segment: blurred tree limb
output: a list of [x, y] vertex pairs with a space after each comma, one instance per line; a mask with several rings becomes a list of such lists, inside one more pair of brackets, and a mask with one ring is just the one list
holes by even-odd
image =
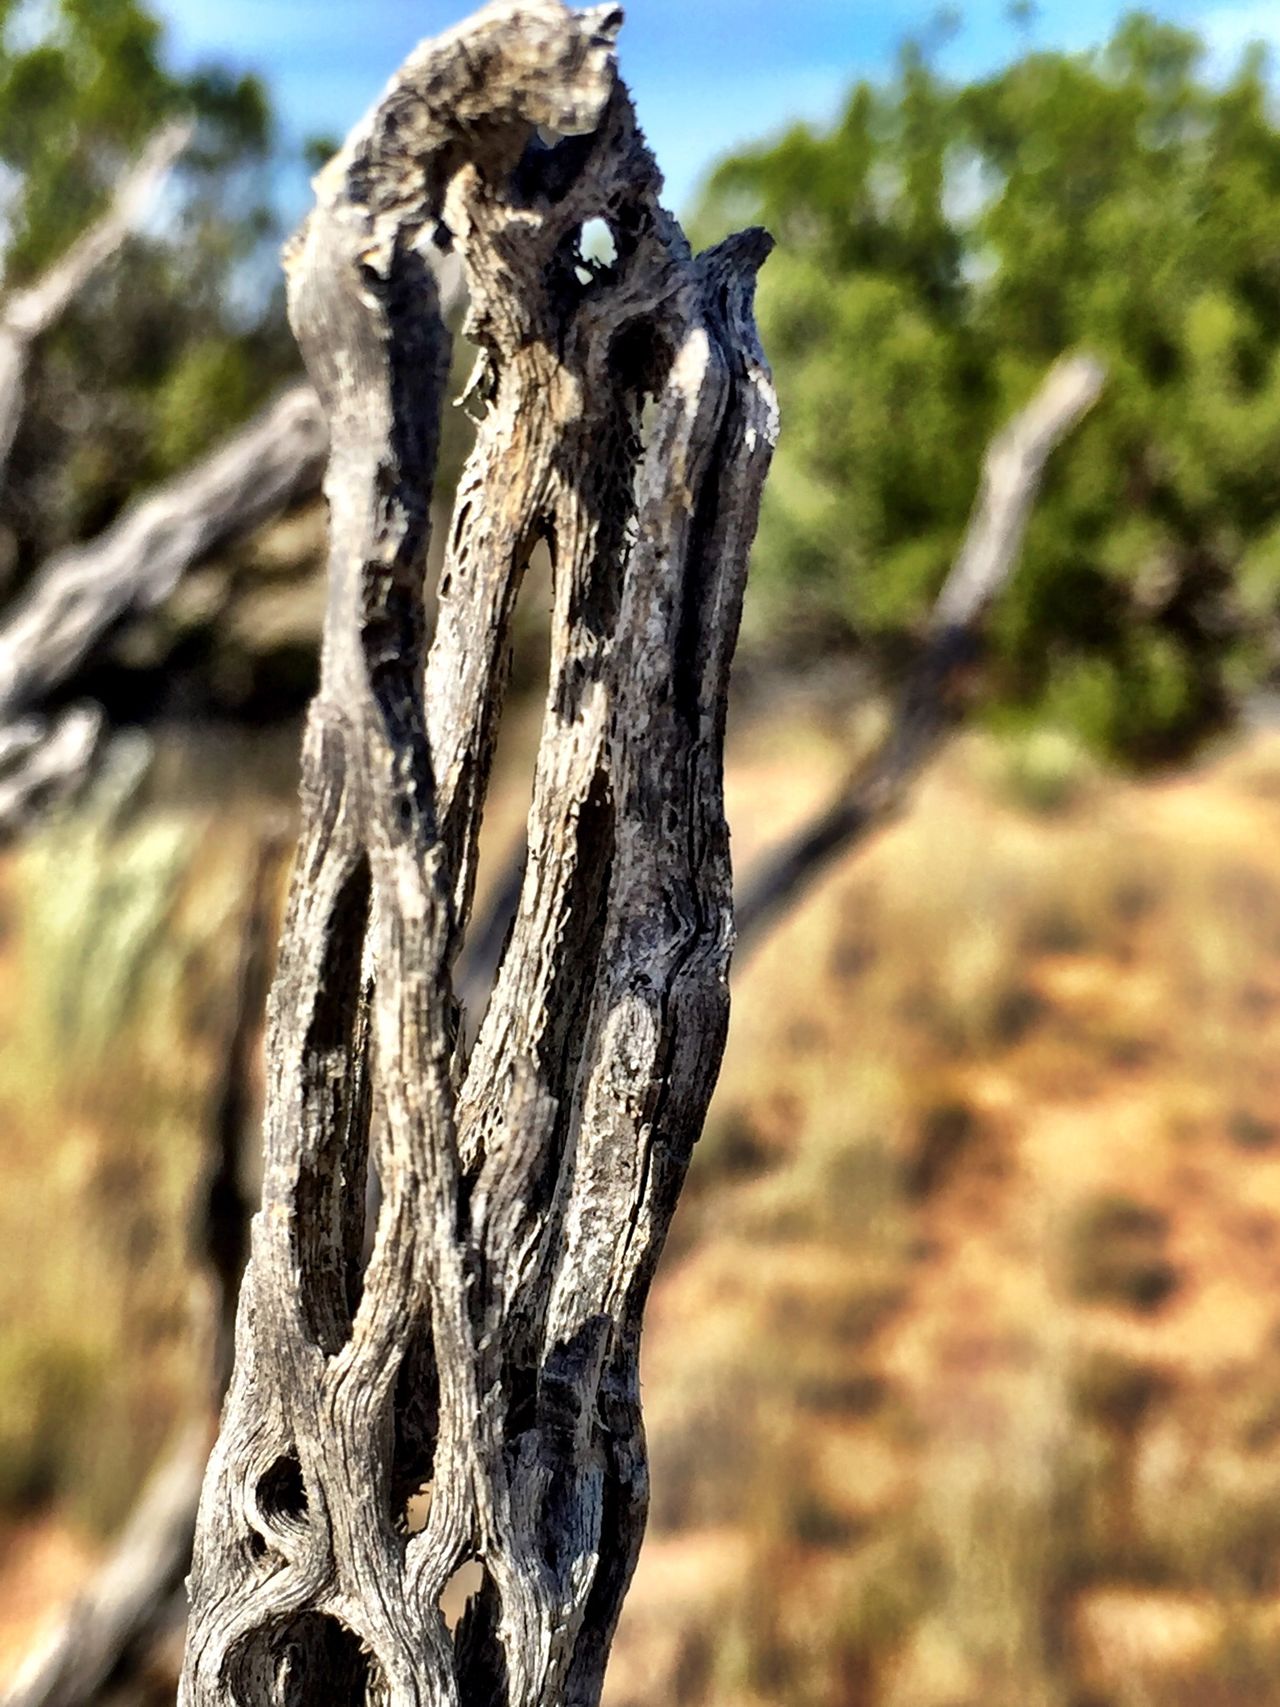
[[[43, 700], [64, 688], [76, 667], [125, 615], [161, 603], [186, 569], [217, 546], [267, 520], [300, 494], [317, 488], [328, 439], [313, 394], [307, 386], [297, 386], [193, 469], [133, 506], [97, 540], [69, 548], [50, 560], [0, 619], [0, 839], [20, 833], [43, 808], [77, 791], [92, 770], [105, 726], [99, 707], [84, 704], [45, 713]], [[161, 184], [192, 138], [193, 124], [182, 120], [159, 129], [117, 185], [106, 210], [36, 281], [0, 300], [0, 485], [4, 476], [26, 402], [26, 372], [35, 342], [56, 324], [97, 273], [115, 257], [154, 201]]]
[[116, 255], [152, 205], [160, 186], [193, 136], [189, 121], [166, 125], [147, 143], [131, 170], [122, 177], [105, 212], [36, 283], [8, 294], [0, 303], [0, 480], [2, 484], [23, 411], [27, 368], [34, 342], [58, 321], [96, 273]]
[[198, 1419], [187, 1428], [176, 1447], [154, 1472], [107, 1560], [43, 1645], [34, 1650], [3, 1699], [3, 1707], [76, 1707], [98, 1699], [106, 1684], [135, 1658], [144, 1659], [147, 1639], [161, 1624], [171, 1596], [179, 1592], [190, 1560], [194, 1517], [211, 1436], [209, 1419]]
[[29, 715], [0, 729], [0, 842], [23, 832], [43, 809], [77, 790], [89, 774], [100, 746], [105, 721], [98, 707], [83, 703], [46, 717]]
[[327, 450], [327, 434], [313, 389], [298, 383], [192, 467], [134, 503], [104, 535], [69, 548], [44, 565], [24, 592], [0, 617], [0, 725], [39, 706], [54, 690], [62, 689], [95, 645], [128, 615], [155, 607], [171, 594], [183, 573], [218, 547], [254, 529], [300, 497], [317, 492]]
[[985, 618], [1016, 570], [1027, 525], [1050, 453], [1087, 413], [1101, 393], [1106, 373], [1093, 356], [1078, 354], [1060, 358], [1030, 402], [992, 440], [985, 454], [978, 497], [961, 547], [929, 617], [920, 651], [908, 670], [886, 736], [871, 757], [850, 774], [825, 808], [773, 852], [766, 854], [739, 891], [736, 909], [738, 953], [748, 954], [785, 908], [835, 859], [896, 814], [907, 799], [909, 789], [963, 713], [963, 681], [978, 654]]
[[49, 806], [76, 793], [91, 773], [105, 725], [99, 708], [84, 703], [67, 711], [46, 709], [46, 701], [66, 692], [77, 669], [128, 616], [156, 607], [171, 594], [183, 574], [217, 548], [243, 536], [319, 486], [328, 440], [313, 390], [302, 383], [289, 390], [195, 466], [136, 503], [98, 539], [69, 548], [47, 563], [0, 618], [0, 840], [21, 833]]

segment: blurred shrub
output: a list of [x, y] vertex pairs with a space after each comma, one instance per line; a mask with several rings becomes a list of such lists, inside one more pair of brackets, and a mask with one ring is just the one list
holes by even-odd
[[1025, 566], [998, 611], [991, 659], [997, 701], [1072, 731], [1095, 750], [1145, 762], [1185, 752], [1275, 669], [1280, 562], [1280, 245], [1273, 213], [1280, 190], [1280, 143], [1263, 53], [1250, 51], [1227, 81], [1211, 79], [1198, 37], [1137, 13], [1123, 21], [1106, 47], [1086, 54], [1030, 53], [995, 76], [959, 88], [944, 82], [913, 47], [888, 86], [859, 85], [828, 135], [798, 126], [778, 142], [727, 160], [712, 177], [701, 216], [703, 236], [758, 219], [781, 240], [761, 282], [762, 333], [777, 370], [785, 428], [764, 511], [748, 636], [798, 656], [854, 644], [892, 674], [945, 575], [972, 503], [984, 444], [1065, 348], [1088, 345], [1107, 360], [1111, 381], [1101, 405], [1057, 457], [1029, 530]]
[[177, 114], [195, 120], [195, 139], [162, 193], [148, 224], [82, 294], [64, 320], [41, 342], [29, 377], [26, 413], [0, 501], [0, 579], [20, 579], [52, 550], [105, 524], [136, 490], [181, 467], [254, 408], [298, 365], [285, 324], [275, 251], [280, 236], [270, 201], [275, 132], [267, 94], [259, 80], [210, 65], [180, 77], [167, 66], [162, 26], [141, 0], [57, 0], [40, 4], [0, 4], [0, 172], [4, 185], [3, 266], [9, 284], [26, 284], [59, 258], [102, 210], [114, 185], [149, 136]]
[[1000, 766], [1000, 780], [1011, 803], [1029, 811], [1047, 814], [1057, 813], [1075, 801], [1086, 786], [1095, 768], [1078, 740], [1055, 726], [1040, 726], [1013, 733], [992, 752]]
[[1105, 1302], [1143, 1312], [1154, 1310], [1166, 1301], [1178, 1286], [1177, 1272], [1164, 1255], [1169, 1224], [1165, 1214], [1125, 1197], [1108, 1195], [1085, 1203], [1073, 1221], [1067, 1240], [1068, 1283], [1073, 1296], [1085, 1302]]
[[122, 739], [87, 804], [31, 839], [20, 866], [24, 939], [30, 946], [22, 966], [28, 1066], [40, 1064], [49, 1072], [99, 1065], [105, 1053], [149, 1003], [169, 1010], [182, 951], [173, 949], [173, 906], [192, 853], [192, 826], [174, 817], [148, 816], [131, 826], [118, 823], [146, 757]]

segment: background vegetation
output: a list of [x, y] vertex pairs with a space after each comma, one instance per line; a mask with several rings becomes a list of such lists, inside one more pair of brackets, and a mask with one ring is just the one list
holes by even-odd
[[192, 461], [229, 425], [242, 419], [298, 365], [284, 319], [275, 255], [280, 233], [274, 211], [271, 174], [276, 143], [268, 93], [255, 79], [212, 67], [180, 77], [165, 66], [160, 25], [137, 0], [59, 0], [41, 8], [6, 0], [0, 3], [0, 231], [6, 284], [28, 283], [63, 252], [101, 208], [125, 167], [165, 120], [179, 115], [196, 121], [196, 136], [144, 234], [135, 237], [39, 348], [24, 419], [0, 505], [0, 591], [14, 586], [55, 549], [104, 526], [130, 495]]
[[997, 617], [992, 684], [998, 706], [1072, 729], [1099, 751], [1142, 762], [1183, 753], [1274, 673], [1280, 566], [1280, 154], [1273, 88], [1262, 49], [1249, 53], [1226, 81], [1209, 76], [1204, 45], [1191, 33], [1134, 13], [1102, 49], [1082, 55], [1030, 51], [993, 78], [953, 87], [912, 46], [889, 85], [858, 84], [830, 133], [798, 127], [777, 143], [726, 161], [713, 176], [701, 220], [708, 234], [757, 219], [780, 238], [762, 282], [762, 320], [786, 419], [757, 554], [752, 629], [795, 657], [840, 646], [861, 650], [890, 672], [937, 590], [964, 526], [985, 442], [1064, 348], [1088, 346], [1104, 357], [1112, 374], [1105, 401], [1059, 456], [1033, 521], [1023, 571]]
[[[1259, 52], [1217, 77], [1193, 34], [1135, 15], [1093, 54], [1023, 53], [1000, 74], [955, 86], [913, 47], [888, 82], [858, 85], [829, 132], [800, 128], [719, 168], [696, 218], [702, 237], [760, 218], [780, 237], [760, 298], [786, 419], [753, 574], [745, 659], [774, 690], [735, 718], [729, 782], [738, 868], [817, 805], [867, 738], [865, 689], [893, 685], [961, 535], [985, 441], [1066, 347], [1090, 345], [1110, 366], [1106, 398], [1055, 458], [1017, 581], [997, 611], [984, 685], [991, 727], [951, 750], [901, 824], [821, 886], [736, 977], [734, 1031], [722, 1086], [654, 1300], [647, 1354], [655, 1519], [611, 1679], [621, 1707], [1280, 1707], [1280, 751], [1266, 736], [1206, 745], [1276, 685], [1280, 549], [1280, 143], [1274, 83]], [[117, 677], [170, 685], [190, 727], [138, 792], [113, 770], [78, 814], [0, 857], [0, 1672], [93, 1564], [167, 1437], [206, 1402], [208, 1302], [190, 1263], [246, 925], [246, 885], [292, 784], [293, 729], [320, 607], [312, 594], [324, 519], [314, 504], [188, 580], [169, 607], [119, 638]], [[168, 113], [197, 114], [197, 145], [150, 224], [43, 347], [0, 516], [0, 591], [204, 448], [295, 369], [274, 286], [276, 134], [264, 89], [217, 69], [175, 77], [154, 20], [137, 0], [0, 1], [0, 206], [9, 281], [30, 279], [84, 226], [124, 163]], [[539, 624], [525, 608], [518, 701], [493, 805], [499, 862], [525, 800]], [[272, 632], [293, 664], [246, 665]], [[842, 684], [816, 711], [815, 680]]]

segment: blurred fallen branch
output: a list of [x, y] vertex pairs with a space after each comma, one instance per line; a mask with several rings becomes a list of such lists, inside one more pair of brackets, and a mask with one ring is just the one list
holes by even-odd
[[1013, 575], [1049, 454], [1098, 399], [1106, 376], [1100, 361], [1086, 354], [1060, 358], [1032, 399], [992, 440], [985, 456], [979, 493], [962, 546], [932, 611], [920, 653], [910, 668], [886, 737], [868, 761], [853, 771], [825, 808], [775, 851], [767, 853], [742, 887], [735, 910], [739, 959], [752, 950], [786, 906], [834, 859], [893, 816], [905, 800], [908, 789], [962, 715], [961, 680], [976, 657], [982, 626], [992, 604]]
[[327, 449], [327, 433], [310, 386], [294, 386], [191, 469], [132, 506], [99, 538], [62, 552], [48, 562], [0, 620], [0, 841], [21, 833], [47, 808], [75, 794], [90, 775], [103, 719], [97, 707], [83, 707], [47, 720], [38, 709], [68, 684], [77, 668], [124, 619], [162, 604], [188, 570], [219, 547], [242, 536], [319, 487]]
[[89, 776], [100, 747], [104, 721], [101, 711], [94, 705], [76, 705], [51, 718], [29, 717], [0, 729], [0, 841], [22, 832], [35, 815], [82, 789]]
[[201, 461], [128, 508], [113, 526], [90, 542], [68, 548], [46, 563], [0, 621], [0, 726], [36, 706], [65, 683], [97, 643], [127, 616], [158, 607], [172, 592], [184, 572], [215, 549], [251, 531], [299, 497], [318, 490], [327, 450], [327, 433], [312, 388], [301, 383], [289, 389]]
[[195, 1510], [211, 1439], [210, 1422], [194, 1423], [148, 1483], [109, 1559], [45, 1644], [31, 1655], [3, 1700], [3, 1707], [78, 1707], [94, 1699], [132, 1647], [145, 1642], [170, 1594], [180, 1587], [190, 1561]]
[[169, 125], [154, 136], [115, 189], [109, 208], [38, 281], [0, 301], [0, 480], [4, 474], [23, 411], [27, 365], [34, 341], [56, 324], [95, 273], [115, 255], [151, 205], [159, 187], [191, 139], [192, 127], [186, 122]]

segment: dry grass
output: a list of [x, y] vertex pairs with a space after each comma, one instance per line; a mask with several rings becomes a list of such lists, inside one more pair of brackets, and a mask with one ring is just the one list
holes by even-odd
[[[1187, 778], [1120, 786], [1060, 749], [1012, 752], [977, 739], [954, 747], [903, 820], [821, 886], [739, 972], [725, 1074], [651, 1308], [645, 1394], [654, 1456], [653, 1530], [619, 1641], [613, 1707], [1280, 1707], [1280, 747], [1257, 742]], [[51, 1503], [100, 1528], [112, 1519], [193, 1380], [192, 1307], [180, 1262], [228, 968], [225, 940], [248, 835], [189, 815], [47, 845], [4, 873], [7, 1050], [0, 1081], [9, 1163], [0, 1282], [0, 1455], [9, 1510]], [[805, 816], [845, 766], [850, 731], [771, 730], [740, 742], [729, 781], [737, 863]], [[519, 814], [516, 793], [498, 805], [498, 846]]]
[[[1185, 779], [1122, 787], [1055, 752], [1029, 766], [977, 740], [957, 749], [924, 786], [913, 812], [814, 894], [739, 975], [727, 1068], [649, 1331], [648, 1382], [659, 1525], [675, 1537], [737, 1520], [751, 1560], [742, 1589], [719, 1614], [717, 1660], [688, 1690], [666, 1678], [649, 1698], [691, 1703], [791, 1702], [802, 1707], [1264, 1707], [1280, 1700], [1280, 1269], [1280, 1135], [1275, 1068], [1280, 982], [1280, 748], [1255, 746]], [[779, 830], [801, 815], [839, 767], [839, 745], [814, 738], [797, 781], [771, 734], [746, 756], [732, 793]]]
[[155, 814], [130, 822], [107, 793], [89, 812], [47, 831], [6, 862], [0, 877], [10, 928], [4, 941], [5, 1045], [0, 1062], [0, 1116], [5, 1134], [6, 1188], [0, 1218], [0, 1510], [13, 1514], [55, 1509], [87, 1533], [108, 1531], [120, 1520], [176, 1421], [206, 1400], [208, 1371], [203, 1298], [190, 1262], [193, 1195], [204, 1158], [210, 1090], [225, 1045], [228, 995], [238, 948], [244, 874], [252, 866], [253, 826], [191, 813]]

